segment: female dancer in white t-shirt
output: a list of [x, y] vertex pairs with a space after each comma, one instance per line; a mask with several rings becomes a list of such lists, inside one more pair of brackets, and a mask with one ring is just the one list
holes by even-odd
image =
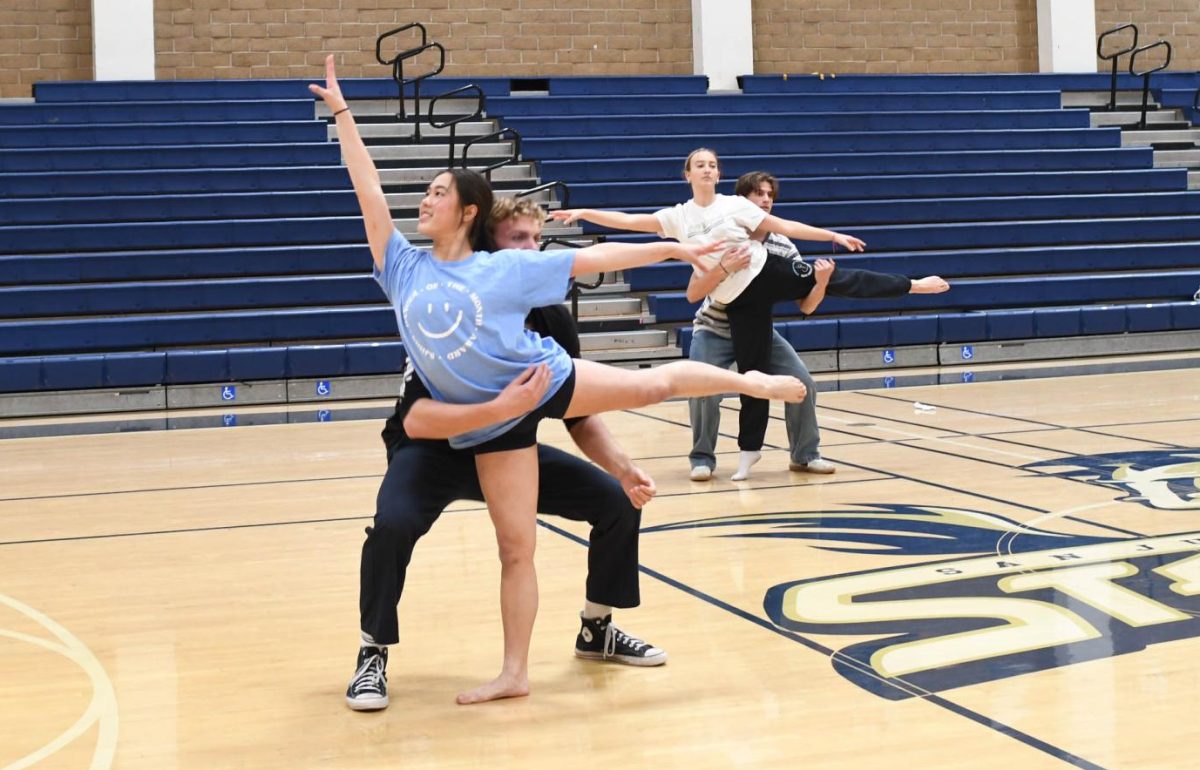
[[[528, 695], [528, 650], [539, 598], [533, 560], [536, 537], [536, 426], [539, 419], [582, 416], [658, 403], [671, 397], [708, 395], [730, 391], [800, 402], [806, 391], [800, 380], [747, 371], [743, 376], [697, 362], [675, 362], [651, 369], [627, 370], [569, 357], [558, 345], [524, 329], [524, 320], [531, 308], [563, 300], [570, 276], [623, 269], [676, 257], [703, 271], [701, 256], [720, 249], [721, 244], [603, 244], [573, 251], [545, 252], [489, 249], [485, 220], [493, 205], [490, 185], [476, 172], [456, 168], [436, 175], [419, 207], [418, 231], [432, 240], [432, 250], [416, 248], [395, 228], [377, 169], [362, 140], [337, 81], [332, 55], [326, 59], [326, 85], [310, 85], [310, 90], [323, 99], [334, 117], [340, 145], [362, 212], [377, 279], [393, 305], [411, 363], [431, 393], [449, 409], [457, 404], [493, 402], [523, 370], [528, 379], [514, 410], [473, 409], [456, 424], [464, 433], [451, 438], [456, 448], [473, 447], [481, 485], [497, 535], [501, 561], [501, 611], [505, 643], [503, 669], [495, 680], [458, 695], [459, 704]], [[431, 434], [414, 438], [448, 438]]]
[[[697, 301], [706, 295], [726, 305], [736, 362], [740, 371], [757, 371], [769, 368], [772, 333], [772, 306], [779, 301], [804, 299], [814, 287], [811, 270], [804, 263], [769, 256], [762, 240], [772, 233], [803, 241], [830, 242], [849, 251], [864, 251], [865, 243], [856, 237], [769, 215], [742, 196], [717, 194], [716, 187], [721, 175], [716, 153], [704, 147], [691, 151], [684, 164], [683, 177], [692, 186], [692, 199], [649, 215], [587, 209], [553, 211], [552, 218], [571, 224], [581, 219], [611, 228], [654, 233], [686, 243], [707, 244], [718, 242], [749, 249], [749, 258], [736, 252], [714, 253], [701, 258], [711, 269], [693, 271], [687, 291], [689, 301]], [[854, 270], [853, 280], [841, 282], [848, 289], [840, 295], [862, 298], [894, 297], [909, 293], [935, 293], [947, 290], [946, 282], [935, 276], [914, 280], [901, 275]], [[741, 401], [739, 440], [741, 457], [735, 478], [745, 478], [762, 447], [769, 416], [769, 403], [743, 394]]]

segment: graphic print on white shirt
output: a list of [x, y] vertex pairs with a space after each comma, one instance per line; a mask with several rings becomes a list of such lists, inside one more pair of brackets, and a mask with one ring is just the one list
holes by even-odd
[[[762, 243], [750, 239], [750, 235], [762, 222], [767, 214], [741, 196], [716, 195], [712, 203], [703, 207], [696, 204], [694, 200], [655, 212], [663, 235], [681, 242], [706, 244], [721, 240], [730, 248], [746, 246], [750, 249], [750, 265], [724, 279], [709, 295], [716, 301], [726, 303], [733, 301], [760, 272], [766, 260], [766, 250]], [[702, 257], [711, 269], [716, 269], [722, 253]]]

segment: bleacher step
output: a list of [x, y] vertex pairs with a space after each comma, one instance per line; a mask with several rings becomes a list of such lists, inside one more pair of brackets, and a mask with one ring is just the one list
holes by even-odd
[[[389, 168], [378, 169], [383, 185], [413, 183], [428, 184], [437, 174], [446, 169], [446, 165], [442, 163], [419, 167]], [[491, 172], [493, 181], [502, 180], [506, 181], [536, 179], [531, 162], [520, 162], [496, 169]], [[487, 164], [473, 163], [469, 167], [482, 172]], [[446, 148], [441, 148], [442, 160], [445, 160]]]
[[[441, 159], [445, 161], [443, 168], [450, 163], [447, 144], [397, 145], [368, 145], [368, 152], [375, 161], [422, 160]], [[485, 158], [495, 160], [510, 157], [513, 151], [512, 142], [489, 142], [475, 145], [470, 149], [470, 158], [475, 159]], [[456, 162], [461, 156], [461, 145], [456, 149], [455, 158]]]
[[578, 314], [580, 319], [588, 318], [594, 320], [604, 317], [614, 318], [619, 317], [624, 318], [631, 315], [639, 319], [643, 312], [643, 303], [640, 298], [630, 297], [581, 297], [578, 303]]
[[[1142, 117], [1140, 110], [1120, 110], [1112, 112], [1095, 112], [1090, 115], [1090, 126], [1095, 127], [1113, 127], [1132, 128], [1138, 125]], [[1165, 124], [1170, 127], [1185, 127], [1189, 124], [1183, 117], [1180, 110], [1176, 108], [1149, 111], [1146, 115], [1147, 127], [1161, 127]]]
[[1200, 149], [1177, 149], [1175, 150], [1159, 150], [1154, 153], [1154, 164], [1156, 168], [1182, 167], [1189, 168], [1200, 167]]
[[[387, 193], [385, 197], [393, 211], [400, 209], [410, 209], [415, 211], [424, 197], [425, 192], [408, 192], [406, 193]], [[527, 197], [540, 204], [547, 209], [556, 209], [561, 207], [552, 189], [531, 194]], [[493, 189], [497, 196], [512, 195], [522, 190], [520, 189], [511, 189], [499, 190]], [[524, 190], [537, 185], [532, 179], [529, 184], [524, 186]]]
[[682, 351], [677, 345], [642, 348], [625, 348], [608, 350], [584, 351], [583, 357], [588, 360], [598, 361], [625, 368], [646, 368], [656, 364], [679, 359], [683, 357]]
[[[365, 119], [395, 118], [399, 110], [400, 102], [395, 98], [388, 99], [350, 99], [346, 101], [357, 121]], [[479, 102], [474, 98], [450, 98], [437, 100], [432, 113], [438, 115], [470, 115], [476, 111]], [[315, 113], [317, 118], [331, 119], [331, 112], [323, 102], [315, 102]], [[430, 97], [438, 94], [422, 95], [419, 114], [425, 119], [430, 113]], [[413, 100], [405, 99], [405, 114], [410, 122], [416, 113], [416, 106]]]
[[1200, 171], [1188, 171], [1188, 189], [1200, 189]]
[[[410, 123], [395, 123], [365, 123], [358, 126], [359, 132], [367, 143], [380, 140], [411, 141], [415, 134], [414, 124]], [[456, 136], [460, 143], [463, 138], [487, 135], [496, 130], [494, 122], [464, 122], [456, 126]], [[451, 129], [439, 129], [423, 124], [421, 130], [422, 138], [448, 139]], [[329, 140], [335, 140], [337, 136], [336, 127], [331, 124], [327, 130]]]
[[604, 350], [650, 348], [658, 348], [665, 347], [670, 344], [670, 332], [666, 330], [654, 329], [643, 329], [634, 331], [587, 333], [580, 334], [581, 350], [586, 353]]
[[[1109, 91], [1064, 91], [1061, 96], [1062, 108], [1105, 108], [1110, 102], [1111, 96]], [[1141, 90], [1117, 90], [1117, 104], [1118, 110], [1122, 107], [1136, 108], [1140, 110], [1142, 102]], [[1151, 98], [1149, 106], [1154, 109], [1160, 106]]]
[[1200, 129], [1187, 129], [1183, 130], [1122, 130], [1121, 138], [1123, 147], [1156, 145], [1163, 143], [1175, 143], [1194, 144], [1200, 140]]

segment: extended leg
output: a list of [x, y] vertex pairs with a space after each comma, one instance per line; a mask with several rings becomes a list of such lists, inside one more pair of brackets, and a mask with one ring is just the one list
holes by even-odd
[[758, 371], [738, 373], [694, 361], [676, 361], [649, 369], [627, 370], [577, 358], [575, 392], [565, 416], [585, 416], [608, 411], [635, 408], [662, 402], [673, 397], [693, 397], [713, 395], [732, 391], [761, 398], [788, 401], [801, 401], [805, 395], [804, 385], [792, 377], [766, 375]]

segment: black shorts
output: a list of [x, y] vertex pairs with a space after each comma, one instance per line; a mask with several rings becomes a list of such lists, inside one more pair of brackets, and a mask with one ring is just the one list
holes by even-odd
[[470, 448], [474, 454], [480, 454], [520, 449], [533, 446], [537, 443], [537, 424], [543, 419], [562, 419], [571, 403], [575, 387], [576, 377], [574, 361], [572, 361], [572, 369], [567, 378], [553, 396], [542, 405], [528, 414], [519, 422], [502, 435]]

